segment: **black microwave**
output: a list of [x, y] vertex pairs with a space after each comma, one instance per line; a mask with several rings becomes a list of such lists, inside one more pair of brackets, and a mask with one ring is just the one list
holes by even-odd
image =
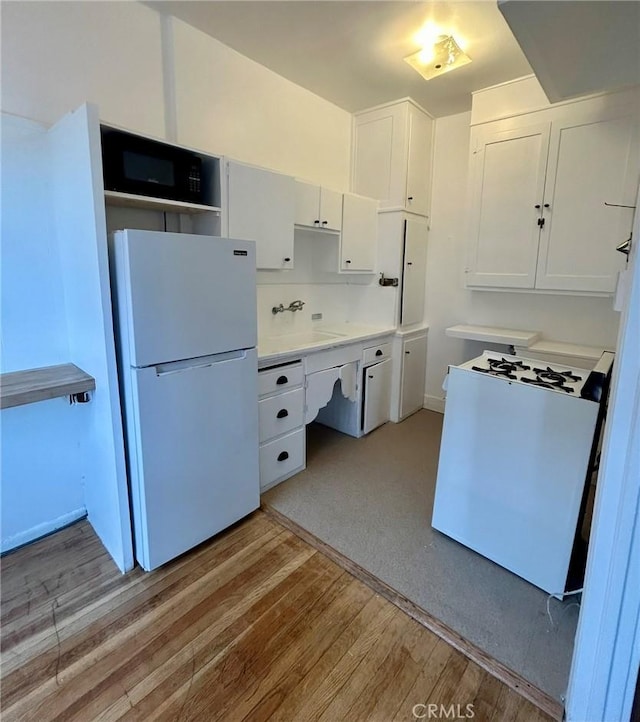
[[127, 193], [199, 204], [203, 204], [202, 158], [195, 153], [180, 148], [107, 127], [101, 127], [102, 158], [105, 190]]

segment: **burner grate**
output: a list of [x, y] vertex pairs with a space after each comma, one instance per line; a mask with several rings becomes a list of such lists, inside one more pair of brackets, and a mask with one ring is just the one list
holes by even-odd
[[502, 368], [495, 366], [488, 368], [484, 368], [476, 366], [472, 366], [472, 370], [479, 371], [479, 372], [495, 376], [499, 376], [507, 378], [514, 380], [517, 380], [517, 376], [514, 374], [512, 369]]
[[540, 378], [551, 383], [557, 383], [561, 385], [566, 382], [577, 382], [581, 380], [579, 376], [576, 376], [569, 371], [558, 371], [554, 370], [547, 366], [545, 369], [535, 368], [533, 370]]
[[564, 385], [564, 381], [551, 381], [543, 379], [540, 375], [537, 375], [535, 379], [523, 377], [519, 380], [526, 383], [544, 388], [556, 390], [561, 390], [567, 393], [574, 393], [574, 389], [568, 386]]

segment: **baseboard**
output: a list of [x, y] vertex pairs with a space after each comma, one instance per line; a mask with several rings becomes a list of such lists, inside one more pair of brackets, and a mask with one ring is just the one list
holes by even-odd
[[438, 636], [491, 674], [556, 720], [562, 719], [563, 709], [562, 704], [529, 682], [523, 677], [492, 657], [419, 606], [359, 565], [269, 505], [262, 502], [261, 509], [278, 523], [315, 548], [348, 572]]
[[433, 411], [444, 414], [445, 406], [445, 402], [444, 398], [432, 396], [425, 394], [424, 399], [424, 408]]
[[9, 537], [0, 541], [0, 553], [4, 554], [50, 534], [74, 522], [87, 516], [87, 509], [83, 507], [65, 514], [53, 520], [48, 521]]

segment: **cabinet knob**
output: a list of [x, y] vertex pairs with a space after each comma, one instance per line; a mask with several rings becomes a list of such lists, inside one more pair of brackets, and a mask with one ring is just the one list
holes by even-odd
[[285, 263], [286, 261], [287, 263], [291, 261], [291, 258], [290, 257], [286, 257], [283, 259]]
[[277, 418], [279, 419], [286, 418], [288, 415], [288, 410], [286, 409], [281, 409], [276, 415]]
[[372, 375], [368, 375], [369, 380], [370, 379], [372, 379], [375, 377]]
[[405, 351], [405, 354], [408, 355], [410, 354], [410, 351], [406, 350], [408, 351]]
[[550, 204], [549, 203], [545, 203], [544, 206], [544, 208], [550, 208]]
[[350, 264], [351, 262], [351, 260], [345, 260], [345, 264]]
[[408, 266], [412, 266], [413, 264], [412, 262], [408, 261], [407, 264]]
[[276, 382], [277, 385], [282, 385], [288, 383], [288, 377], [284, 375], [280, 375], [282, 376], [279, 376]]
[[533, 207], [536, 209], [540, 209], [541, 207], [541, 205], [539, 204], [537, 204]]
[[322, 221], [322, 225], [327, 225], [328, 223], [328, 221], [324, 220], [326, 221]]
[[413, 201], [413, 196], [409, 196], [407, 200], [409, 201]]
[[320, 224], [320, 220], [318, 219], [316, 220], [314, 220], [314, 225]]
[[287, 451], [284, 451], [280, 453], [277, 458], [278, 461], [283, 461], [289, 458], [289, 455]]

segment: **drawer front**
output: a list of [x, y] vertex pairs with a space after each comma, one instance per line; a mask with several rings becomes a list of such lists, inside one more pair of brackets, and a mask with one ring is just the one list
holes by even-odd
[[304, 376], [303, 368], [301, 363], [293, 365], [258, 372], [258, 392], [260, 396], [278, 391], [282, 391], [302, 385]]
[[363, 364], [367, 364], [382, 361], [391, 357], [392, 346], [390, 342], [385, 342], [373, 347], [365, 348], [363, 351]]
[[361, 354], [361, 346], [358, 344], [350, 344], [328, 350], [309, 354], [305, 360], [305, 368], [307, 374], [313, 373], [351, 362], [360, 360]]
[[260, 472], [260, 485], [262, 489], [281, 477], [293, 472], [297, 469], [304, 466], [305, 434], [306, 429], [302, 428], [290, 434], [260, 446], [259, 456]]
[[299, 388], [291, 391], [266, 398], [259, 401], [259, 430], [261, 443], [303, 425], [304, 403], [304, 388]]

